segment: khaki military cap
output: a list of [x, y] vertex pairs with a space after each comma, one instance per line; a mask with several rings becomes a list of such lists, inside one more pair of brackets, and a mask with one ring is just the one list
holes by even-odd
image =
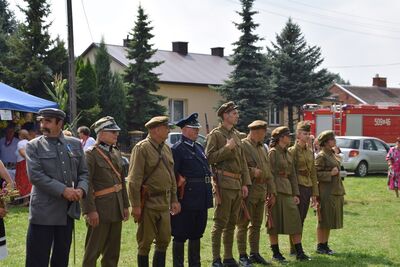
[[158, 116], [151, 118], [145, 125], [145, 126], [147, 129], [151, 129], [162, 125], [170, 126], [171, 128], [172, 124], [169, 123], [169, 117], [165, 116]]
[[266, 129], [267, 127], [267, 122], [262, 120], [256, 120], [254, 121], [248, 125], [248, 128], [252, 130], [262, 129]]
[[43, 108], [45, 109], [40, 109], [38, 113], [40, 115], [36, 118], [39, 120], [45, 118], [57, 118], [63, 120], [64, 120], [66, 116], [65, 112], [59, 109], [53, 108]]
[[106, 117], [101, 118], [98, 120], [93, 124], [92, 123], [91, 129], [93, 129], [94, 130], [96, 134], [101, 131], [119, 131], [121, 130], [119, 126], [116, 123], [113, 117], [110, 116], [106, 116]]
[[299, 130], [307, 132], [310, 132], [311, 130], [311, 126], [308, 122], [302, 121], [298, 123], [296, 129]]
[[334, 139], [335, 137], [335, 135], [333, 131], [329, 130], [326, 130], [322, 132], [318, 135], [318, 138], [317, 138], [320, 145], [322, 145], [326, 142], [331, 139]]
[[273, 137], [271, 138], [277, 139], [281, 137], [282, 136], [289, 135], [293, 135], [293, 133], [290, 133], [290, 131], [288, 127], [286, 126], [282, 126], [275, 128], [272, 132], [271, 136]]
[[233, 101], [229, 101], [229, 102], [223, 104], [219, 107], [217, 111], [217, 115], [220, 117], [222, 117], [224, 113], [227, 113], [233, 110], [238, 108]]

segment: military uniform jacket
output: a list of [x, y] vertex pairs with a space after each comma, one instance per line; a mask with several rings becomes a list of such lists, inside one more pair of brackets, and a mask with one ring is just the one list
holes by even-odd
[[26, 147], [27, 171], [29, 179], [32, 184], [31, 198], [29, 212], [29, 219], [31, 223], [42, 225], [67, 225], [67, 210], [70, 203], [62, 195], [66, 187], [71, 187], [80, 188], [84, 191], [84, 195], [88, 195], [88, 173], [85, 159], [81, 145], [80, 140], [73, 137], [64, 136], [62, 132], [58, 138], [50, 138], [42, 135], [30, 141]]
[[[240, 189], [242, 186], [251, 184], [251, 180], [249, 174], [245, 157], [241, 142], [239, 136], [239, 132], [233, 128], [230, 131], [223, 126], [221, 125], [218, 127], [213, 129], [207, 137], [206, 148], [206, 155], [210, 164], [220, 170], [242, 175], [240, 179], [236, 179], [219, 175], [219, 187], [229, 189]], [[227, 140], [231, 138], [235, 139], [236, 147], [232, 150], [226, 147]]]
[[[130, 162], [128, 180], [128, 190], [131, 203], [133, 207], [140, 207], [141, 196], [140, 195], [140, 191], [144, 178], [148, 179], [143, 183], [148, 186], [150, 195], [145, 202], [145, 207], [157, 210], [169, 210], [171, 202], [177, 202], [176, 187], [176, 182], [173, 171], [174, 169], [173, 157], [170, 147], [164, 143], [158, 145], [149, 135], [147, 138], [136, 144], [132, 151]], [[156, 166], [159, 159], [159, 154], [157, 149], [161, 148], [161, 154], [165, 161], [167, 166], [162, 161]], [[154, 197], [151, 196], [152, 193]]]
[[296, 144], [288, 149], [288, 150], [291, 155], [293, 159], [295, 169], [298, 181], [298, 184], [307, 187], [312, 187], [312, 196], [318, 196], [319, 194], [317, 176], [315, 166], [314, 154], [307, 146], [301, 147], [296, 141]]
[[277, 144], [274, 148], [270, 148], [269, 155], [272, 171], [273, 176], [276, 187], [276, 191], [280, 193], [290, 195], [297, 196], [299, 195], [299, 191], [297, 179], [295, 172], [292, 158], [286, 148], [284, 149]]
[[183, 199], [179, 200], [183, 210], [201, 210], [213, 207], [212, 190], [210, 181], [211, 173], [202, 145], [189, 139], [182, 135], [181, 140], [173, 145], [172, 150], [174, 161], [174, 170], [176, 175], [179, 174], [186, 178], [186, 182]]
[[[272, 194], [276, 194], [276, 189], [275, 185], [271, 171], [271, 167], [268, 155], [266, 150], [262, 142], [256, 143], [252, 141], [249, 137], [242, 139], [243, 148], [246, 156], [247, 165], [249, 169], [250, 176], [252, 179], [252, 183], [251, 187], [249, 191], [249, 199], [256, 199], [265, 198], [266, 191], [267, 192]], [[255, 178], [254, 176], [255, 168], [262, 170], [262, 176]]]
[[332, 149], [323, 148], [319, 153], [316, 158], [315, 163], [317, 173], [317, 177], [319, 182], [319, 187], [321, 192], [329, 192], [333, 195], [345, 195], [345, 190], [343, 185], [342, 180], [339, 174], [335, 176], [331, 176], [331, 170], [336, 166], [340, 171], [340, 163], [335, 157], [334, 153]]
[[[123, 210], [129, 207], [129, 203], [126, 188], [126, 186], [123, 175], [121, 175], [122, 182], [117, 176], [111, 167], [103, 157], [97, 150], [102, 149], [102, 152], [110, 159], [116, 170], [120, 173], [122, 173], [122, 160], [120, 151], [115, 147], [110, 147], [111, 151], [104, 150], [102, 146], [92, 146], [85, 152], [89, 174], [89, 193], [86, 198], [82, 202], [83, 213], [85, 214], [96, 211], [99, 215], [99, 222], [106, 223], [122, 221], [124, 216]], [[118, 184], [122, 184], [122, 190], [118, 192], [115, 192], [100, 196], [94, 197], [93, 193], [113, 186]]]

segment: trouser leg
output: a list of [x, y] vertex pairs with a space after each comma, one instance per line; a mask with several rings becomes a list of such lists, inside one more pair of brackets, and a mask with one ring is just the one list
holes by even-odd
[[52, 253], [50, 267], [68, 267], [70, 247], [71, 247], [72, 235], [73, 230], [74, 226], [74, 219], [67, 217], [67, 226], [54, 226], [54, 237]]

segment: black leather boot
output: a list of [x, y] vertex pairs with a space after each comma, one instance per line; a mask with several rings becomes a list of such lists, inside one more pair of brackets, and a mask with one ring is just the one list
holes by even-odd
[[153, 258], [153, 267], [165, 267], [165, 262], [166, 252], [164, 251], [155, 251]]
[[149, 267], [149, 264], [148, 255], [138, 255], [137, 257], [138, 267]]
[[298, 243], [294, 245], [296, 250], [296, 259], [300, 261], [306, 261], [311, 260], [305, 253], [302, 247], [302, 243], [300, 243], [302, 242]]
[[200, 239], [195, 239], [197, 240], [189, 240], [188, 251], [188, 259], [189, 267], [199, 267], [201, 266], [200, 257]]
[[173, 266], [176, 267], [184, 267], [184, 243], [182, 242], [173, 241]]
[[285, 263], [287, 262], [286, 259], [281, 253], [279, 249], [279, 245], [277, 244], [273, 245], [271, 245], [271, 249], [273, 253], [273, 255], [272, 260], [277, 261], [281, 263]]

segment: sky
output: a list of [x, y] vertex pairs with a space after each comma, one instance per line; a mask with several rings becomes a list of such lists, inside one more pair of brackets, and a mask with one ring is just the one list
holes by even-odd
[[[393, 0], [255, 0], [253, 10], [259, 12], [253, 18], [259, 25], [254, 32], [264, 39], [257, 44], [265, 51], [276, 39], [276, 35], [281, 32], [289, 17], [299, 25], [308, 44], [320, 47], [324, 61], [322, 65], [330, 71], [339, 74], [353, 85], [368, 86], [372, 85], [372, 79], [376, 74], [387, 79], [388, 86], [400, 88], [400, 18], [398, 14], [400, 7], [400, 1]], [[241, 33], [237, 30], [233, 22], [241, 23], [240, 16], [235, 12], [241, 9], [240, 0], [72, 0], [74, 27], [74, 39], [75, 55], [79, 55], [93, 42], [99, 42], [103, 36], [106, 43], [120, 45], [132, 29], [136, 20], [138, 6], [141, 4], [149, 18], [155, 36], [151, 41], [156, 49], [172, 51], [172, 41], [187, 41], [189, 53], [210, 54], [210, 47], [225, 47], [225, 55], [231, 54], [234, 48], [233, 43], [238, 40]], [[50, 34], [54, 37], [59, 36], [67, 42], [67, 29], [66, 0], [48, 0], [52, 12], [46, 20], [52, 23]], [[18, 20], [23, 21], [24, 17], [16, 6], [26, 6], [23, 0], [8, 0]]]

